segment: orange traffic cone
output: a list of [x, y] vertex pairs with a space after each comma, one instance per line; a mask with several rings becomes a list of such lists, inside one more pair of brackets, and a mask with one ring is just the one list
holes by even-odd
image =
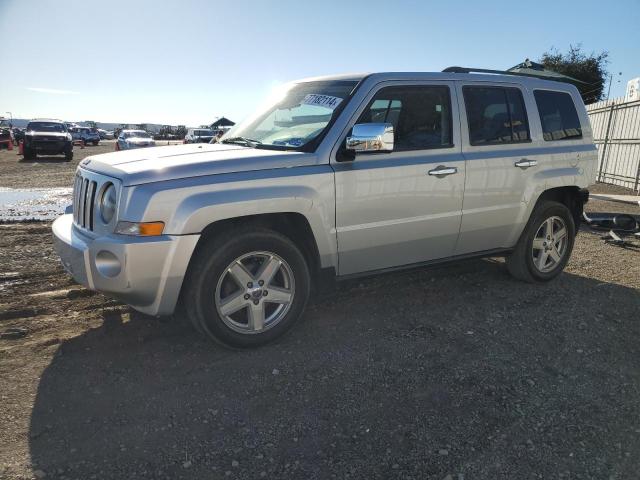
[[8, 151], [12, 151], [13, 149], [13, 141], [10, 141], [8, 144]]

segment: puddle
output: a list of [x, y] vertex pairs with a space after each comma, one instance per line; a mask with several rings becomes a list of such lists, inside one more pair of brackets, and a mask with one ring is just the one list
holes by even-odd
[[63, 214], [66, 207], [72, 203], [72, 188], [49, 188], [15, 189], [0, 187], [0, 221], [46, 220], [51, 220]]

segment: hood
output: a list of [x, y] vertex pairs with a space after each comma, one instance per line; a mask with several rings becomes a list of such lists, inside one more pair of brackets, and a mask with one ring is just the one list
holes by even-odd
[[292, 151], [281, 151], [251, 148], [236, 145], [214, 144], [182, 144], [184, 145], [164, 146], [133, 150], [127, 150], [88, 157], [79, 164], [82, 168], [114, 177], [120, 179], [124, 186], [129, 186], [182, 178], [240, 172], [313, 165], [317, 164], [317, 155]]
[[28, 131], [30, 132], [25, 132], [25, 134], [30, 136], [45, 137], [54, 137], [67, 138], [67, 133], [65, 132], [48, 132]]
[[150, 143], [155, 141], [151, 138], [139, 137], [132, 137], [125, 139], [126, 142], [131, 143]]

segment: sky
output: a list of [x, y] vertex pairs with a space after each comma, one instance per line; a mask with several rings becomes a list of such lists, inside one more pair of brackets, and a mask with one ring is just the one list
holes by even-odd
[[50, 117], [73, 121], [176, 124], [195, 126], [210, 123], [221, 115], [237, 121], [249, 115], [279, 84], [300, 78], [337, 73], [385, 71], [439, 71], [451, 64], [504, 70], [528, 58], [535, 60], [552, 46], [564, 52], [570, 44], [581, 44], [586, 52], [607, 50], [610, 54], [609, 70], [615, 74], [610, 97], [623, 96], [628, 79], [640, 76], [640, 53], [637, 35], [640, 30], [640, 0], [593, 1], [552, 0], [519, 1], [411, 0], [290, 0], [200, 0], [173, 2], [137, 0], [82, 1], [70, 0], [0, 0], [0, 115], [18, 118]]

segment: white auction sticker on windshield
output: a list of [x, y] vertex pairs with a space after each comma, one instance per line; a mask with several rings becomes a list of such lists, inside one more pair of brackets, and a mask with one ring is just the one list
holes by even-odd
[[310, 105], [314, 105], [324, 107], [333, 110], [340, 104], [343, 99], [341, 98], [327, 95], [313, 94], [309, 94], [305, 96], [301, 104]]

